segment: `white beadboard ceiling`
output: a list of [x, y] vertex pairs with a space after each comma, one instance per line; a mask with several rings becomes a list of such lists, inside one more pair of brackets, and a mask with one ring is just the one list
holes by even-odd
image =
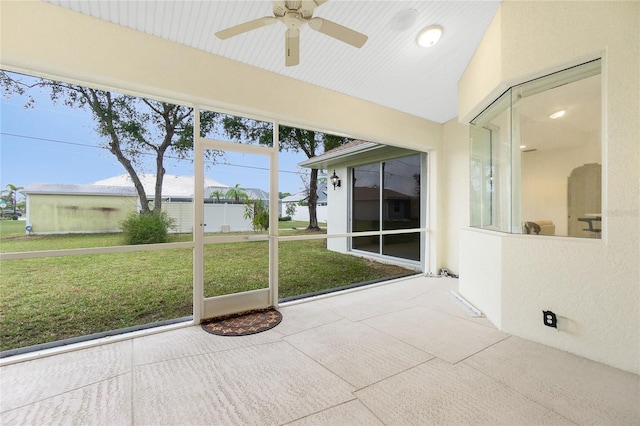
[[[315, 9], [314, 16], [330, 20], [365, 34], [369, 37], [365, 45], [358, 49], [305, 27], [300, 30], [300, 65], [285, 68], [285, 28], [280, 22], [223, 41], [214, 36], [215, 32], [250, 20], [272, 15], [272, 3], [268, 1], [162, 0], [49, 0], [49, 2], [88, 15], [247, 64], [441, 123], [457, 117], [457, 83], [499, 6], [500, 1], [363, 1], [331, 0]], [[420, 48], [415, 41], [420, 30], [431, 25], [441, 25], [444, 30], [440, 42], [432, 48]], [[415, 24], [398, 30], [395, 15], [407, 10], [415, 10]]]

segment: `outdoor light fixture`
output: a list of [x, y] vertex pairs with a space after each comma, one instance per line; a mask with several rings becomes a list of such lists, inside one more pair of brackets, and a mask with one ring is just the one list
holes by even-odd
[[443, 29], [439, 25], [434, 25], [424, 29], [420, 32], [417, 38], [417, 42], [420, 46], [425, 47], [430, 47], [436, 44], [439, 40], [442, 35]]
[[337, 187], [339, 187], [341, 186], [341, 182], [334, 169], [332, 176], [331, 174], [330, 179], [335, 191], [336, 186]]

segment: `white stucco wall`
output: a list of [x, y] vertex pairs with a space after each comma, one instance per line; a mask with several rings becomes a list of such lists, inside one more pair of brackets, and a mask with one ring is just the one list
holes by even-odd
[[[513, 2], [504, 2], [459, 84], [459, 113], [461, 122], [467, 122], [487, 105], [505, 87], [601, 56], [603, 60], [603, 201], [603, 225], [602, 240], [501, 234], [462, 229], [460, 249], [460, 291], [504, 331], [571, 352], [632, 372], [640, 373], [640, 218], [639, 169], [640, 107], [640, 2]], [[542, 309], [552, 309], [559, 317], [559, 331], [543, 326]]]
[[438, 177], [438, 184], [441, 194], [438, 206], [438, 215], [441, 219], [441, 225], [444, 235], [439, 241], [437, 250], [440, 254], [440, 267], [433, 272], [437, 272], [441, 268], [445, 268], [455, 274], [459, 274], [460, 268], [458, 255], [461, 242], [458, 237], [460, 229], [469, 226], [469, 126], [459, 123], [455, 119], [443, 124], [442, 163]]
[[[327, 234], [344, 234], [349, 232], [349, 198], [348, 196], [350, 181], [348, 177], [348, 170], [347, 165], [336, 165], [331, 168], [335, 170], [337, 175], [341, 177], [341, 187], [335, 189], [328, 189], [327, 194], [328, 215], [327, 224]], [[343, 237], [339, 238], [327, 238], [327, 248], [337, 252], [346, 253], [348, 249], [348, 239]]]

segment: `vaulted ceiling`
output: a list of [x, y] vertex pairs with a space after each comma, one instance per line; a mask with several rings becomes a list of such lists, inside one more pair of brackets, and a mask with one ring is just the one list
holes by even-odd
[[[285, 67], [285, 26], [279, 23], [267, 26], [224, 40], [217, 38], [214, 33], [229, 27], [266, 16], [273, 16], [273, 4], [269, 1], [153, 0], [47, 0], [53, 3], [72, 10], [266, 70], [441, 123], [457, 117], [457, 83], [501, 2], [495, 1], [363, 1], [331, 0], [317, 7], [312, 16], [329, 20], [367, 35], [368, 41], [359, 49], [304, 26], [300, 30], [300, 62], [298, 66]], [[426, 48], [417, 45], [416, 38], [421, 29], [436, 24], [443, 28], [442, 38], [434, 47]]]

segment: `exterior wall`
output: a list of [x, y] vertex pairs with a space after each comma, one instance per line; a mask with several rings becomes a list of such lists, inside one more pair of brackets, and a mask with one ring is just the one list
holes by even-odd
[[129, 213], [137, 211], [137, 197], [133, 196], [68, 195], [40, 194], [27, 194], [27, 223], [31, 225], [33, 234], [80, 233], [121, 232], [120, 224]]
[[[459, 123], [455, 120], [451, 120], [443, 125], [443, 140], [442, 155], [444, 159], [438, 177], [438, 183], [441, 193], [438, 216], [445, 222], [440, 224], [444, 234], [437, 249], [441, 256], [440, 265], [456, 275], [460, 270], [458, 255], [460, 242], [458, 238], [460, 229], [468, 226], [470, 222], [469, 195], [469, 127]], [[440, 269], [433, 270], [434, 274]]]
[[[341, 178], [341, 187], [333, 189], [332, 188], [327, 191], [327, 205], [328, 209], [327, 228], [327, 235], [349, 233], [350, 210], [349, 203], [349, 190], [350, 180], [348, 174], [348, 165], [333, 165], [331, 170], [335, 169], [336, 173]], [[327, 238], [327, 248], [337, 252], [346, 253], [348, 249], [348, 238]]]
[[[508, 1], [503, 4], [459, 84], [459, 117], [466, 123], [491, 102], [504, 87], [574, 65], [599, 56], [603, 58], [603, 186], [603, 225], [602, 241], [563, 237], [541, 237], [480, 232], [475, 230], [461, 230], [460, 259], [460, 292], [504, 331], [636, 373], [640, 373], [640, 311], [639, 226], [640, 196], [639, 192], [640, 88], [640, 2], [514, 2]], [[559, 317], [559, 332], [543, 326], [542, 309], [554, 311]]]

